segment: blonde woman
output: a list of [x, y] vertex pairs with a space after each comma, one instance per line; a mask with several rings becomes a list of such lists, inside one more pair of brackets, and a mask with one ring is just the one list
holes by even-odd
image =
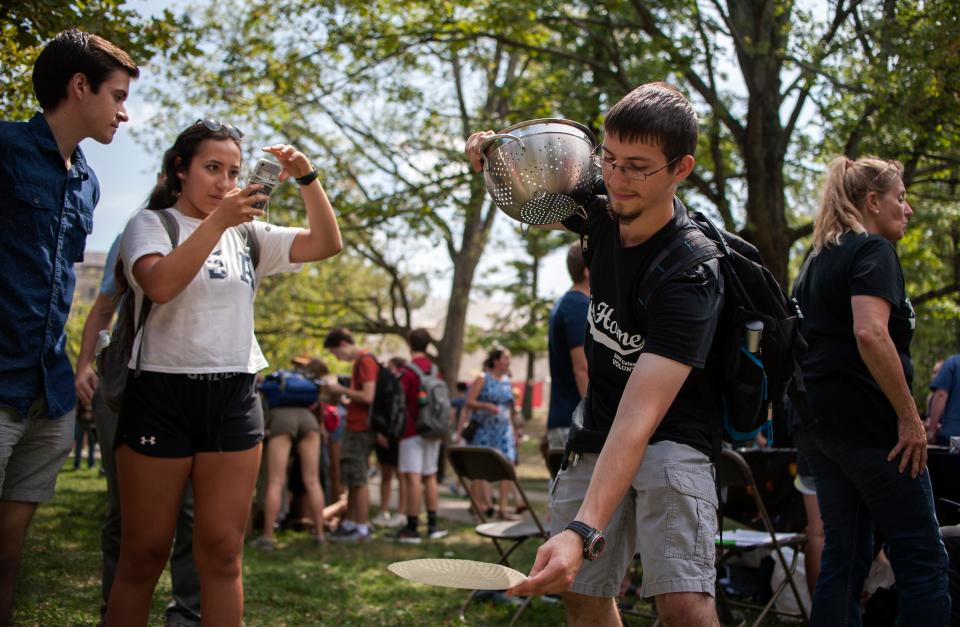
[[860, 625], [860, 593], [873, 558], [873, 527], [882, 531], [901, 597], [901, 625], [948, 625], [950, 605], [947, 587], [947, 557], [940, 535], [926, 463], [926, 435], [910, 390], [913, 369], [909, 350], [916, 319], [906, 291], [903, 274], [894, 244], [903, 237], [913, 211], [907, 200], [900, 163], [867, 157], [855, 160], [839, 157], [830, 163], [814, 231], [814, 249], [794, 288], [804, 314], [803, 332], [810, 346], [802, 362], [811, 416], [817, 422], [800, 433], [797, 440], [812, 469], [825, 532], [825, 548], [813, 604], [811, 625]]

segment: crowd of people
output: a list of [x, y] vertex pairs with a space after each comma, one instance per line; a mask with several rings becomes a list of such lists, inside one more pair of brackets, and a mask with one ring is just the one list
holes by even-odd
[[[267, 406], [258, 392], [258, 373], [267, 366], [254, 333], [253, 308], [263, 278], [333, 257], [343, 248], [336, 216], [310, 158], [289, 144], [262, 147], [300, 191], [307, 227], [268, 226], [263, 220], [261, 184], [240, 185], [243, 132], [229, 123], [205, 117], [181, 130], [164, 157], [156, 185], [112, 246], [100, 292], [85, 323], [75, 374], [66, 354], [64, 326], [71, 306], [75, 263], [81, 261], [100, 186], [78, 143], [87, 137], [107, 144], [128, 117], [124, 103], [139, 69], [127, 53], [98, 36], [72, 29], [58, 35], [38, 56], [32, 78], [41, 110], [28, 122], [0, 124], [0, 217], [3, 323], [0, 330], [0, 625], [9, 624], [24, 540], [37, 505], [52, 498], [58, 472], [75, 441], [78, 405], [96, 425], [107, 483], [108, 511], [103, 527], [103, 622], [112, 625], [146, 625], [157, 580], [169, 560], [174, 582], [167, 623], [241, 625], [243, 613], [242, 552], [258, 475], [264, 471], [263, 529], [253, 546], [272, 550], [291, 456], [296, 455], [313, 541], [366, 542], [377, 523], [403, 544], [445, 537], [437, 516], [444, 435], [424, 428], [428, 386], [462, 390], [462, 400], [444, 405], [452, 441], [493, 448], [515, 464], [521, 432], [510, 380], [511, 353], [499, 347], [489, 351], [481, 374], [464, 388], [435, 365], [428, 331], [415, 328], [407, 338], [410, 357], [380, 361], [345, 328], [332, 328], [322, 343], [331, 356], [352, 366], [348, 381], [333, 377], [316, 357], [297, 364], [322, 390], [307, 406]], [[717, 625], [715, 540], [718, 498], [712, 455], [724, 405], [723, 362], [716, 357], [727, 290], [716, 253], [662, 279], [649, 299], [636, 298], [641, 282], [694, 227], [676, 192], [694, 170], [699, 121], [691, 103], [671, 85], [653, 82], [634, 89], [608, 110], [596, 160], [603, 178], [580, 200], [585, 210], [554, 226], [580, 235], [567, 254], [572, 286], [550, 312], [549, 347], [553, 387], [544, 449], [564, 449], [563, 464], [550, 490], [551, 537], [539, 550], [528, 580], [507, 592], [514, 595], [561, 593], [569, 625], [620, 625], [616, 600], [629, 564], [638, 553], [644, 570], [640, 596], [652, 599], [665, 625]], [[795, 439], [802, 458], [801, 483], [823, 528], [824, 546], [814, 587], [812, 625], [859, 625], [860, 596], [879, 536], [896, 578], [903, 626], [949, 624], [948, 565], [927, 468], [927, 443], [946, 444], [960, 433], [960, 357], [947, 358], [934, 380], [925, 426], [912, 396], [910, 344], [916, 321], [895, 247], [912, 217], [899, 161], [840, 157], [829, 164], [814, 227], [813, 247], [792, 290], [804, 313], [801, 330], [810, 348], [800, 355], [807, 402], [795, 408]], [[96, 343], [125, 294], [136, 314], [120, 410], [108, 407], [95, 365]], [[482, 518], [513, 519], [527, 507], [505, 484], [469, 486]], [[370, 407], [390, 385], [398, 389], [402, 424], [393, 438], [373, 427]], [[370, 521], [370, 456], [375, 453], [381, 479], [380, 513]], [[467, 139], [466, 157], [479, 171], [482, 145], [495, 132], [482, 130]], [[391, 508], [393, 477], [399, 481], [396, 511]]]

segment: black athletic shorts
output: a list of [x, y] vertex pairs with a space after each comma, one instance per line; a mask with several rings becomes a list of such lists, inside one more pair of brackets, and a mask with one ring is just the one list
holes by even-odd
[[244, 373], [189, 374], [173, 374], [142, 371], [137, 377], [130, 371], [120, 412], [115, 447], [124, 444], [144, 455], [167, 458], [189, 457], [202, 452], [222, 452], [247, 450], [257, 445], [264, 438], [264, 422], [263, 411], [255, 385], [255, 375]]
[[399, 457], [399, 440], [394, 440], [390, 439], [388, 447], [383, 447], [379, 445], [375, 445], [375, 451], [377, 463], [392, 466], [397, 466]]

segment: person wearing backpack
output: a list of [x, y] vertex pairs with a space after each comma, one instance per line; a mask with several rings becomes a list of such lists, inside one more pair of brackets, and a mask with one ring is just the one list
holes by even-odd
[[[528, 580], [507, 592], [516, 596], [562, 592], [569, 625], [621, 625], [615, 599], [628, 566], [639, 551], [643, 566], [642, 597], [653, 598], [664, 625], [719, 625], [715, 604], [714, 536], [718, 528], [717, 493], [711, 456], [713, 446], [710, 425], [722, 421], [721, 366], [709, 358], [722, 309], [724, 284], [715, 255], [663, 280], [648, 301], [634, 300], [641, 282], [657, 257], [688, 234], [692, 222], [676, 196], [678, 186], [692, 173], [699, 126], [693, 106], [677, 89], [664, 83], [649, 83], [634, 89], [611, 108], [604, 119], [604, 138], [597, 155], [607, 194], [585, 197], [585, 216], [574, 215], [561, 225], [581, 235], [590, 277], [591, 297], [585, 346], [590, 386], [574, 417], [565, 458], [551, 497], [551, 537], [539, 550]], [[475, 169], [481, 170], [480, 144], [494, 132], [486, 131], [469, 136], [466, 152]]]
[[[295, 449], [298, 458], [303, 488], [314, 520], [312, 533], [314, 544], [319, 545], [325, 544], [324, 516], [325, 498], [320, 482], [321, 424], [310, 407], [318, 403], [320, 391], [319, 377], [303, 368], [294, 358], [295, 371], [280, 370], [280, 392], [294, 387], [291, 380], [297, 380], [297, 394], [285, 398], [282, 393], [265, 399], [267, 410], [266, 424], [269, 435], [265, 447], [265, 459], [267, 474], [267, 485], [264, 496], [264, 518], [262, 535], [249, 544], [253, 547], [272, 552], [276, 547], [274, 528], [280, 512], [284, 487], [287, 483], [291, 452]], [[326, 366], [320, 362], [318, 369], [326, 370]]]
[[340, 327], [331, 330], [324, 339], [324, 348], [330, 351], [336, 358], [353, 364], [349, 388], [334, 382], [327, 386], [329, 393], [346, 396], [350, 401], [347, 406], [346, 427], [341, 452], [341, 471], [343, 484], [347, 489], [347, 510], [344, 518], [337, 530], [330, 534], [330, 539], [337, 542], [364, 542], [371, 538], [369, 523], [369, 506], [370, 502], [368, 482], [369, 457], [378, 439], [370, 425], [369, 408], [373, 402], [380, 366], [374, 356], [356, 344], [352, 334], [348, 329]]
[[906, 199], [902, 163], [867, 156], [854, 160], [841, 156], [830, 162], [814, 227], [813, 251], [801, 270], [793, 291], [804, 313], [802, 331], [810, 346], [801, 361], [810, 417], [816, 421], [794, 435], [812, 470], [825, 533], [825, 545], [810, 618], [813, 625], [860, 625], [860, 595], [873, 558], [873, 533], [875, 525], [883, 535], [900, 599], [900, 626], [949, 625], [948, 559], [937, 520], [927, 461], [927, 436], [911, 391], [913, 367], [909, 348], [917, 321], [894, 244], [903, 238], [913, 211]]
[[421, 502], [425, 503], [427, 515], [427, 539], [439, 539], [445, 537], [448, 533], [437, 525], [437, 512], [439, 503], [437, 473], [441, 443], [446, 434], [446, 429], [436, 429], [426, 430], [420, 416], [423, 412], [433, 412], [443, 418], [444, 426], [448, 427], [451, 408], [448, 391], [444, 392], [446, 386], [439, 371], [425, 351], [433, 340], [426, 329], [418, 328], [408, 333], [407, 342], [411, 351], [411, 358], [408, 364], [402, 367], [401, 383], [406, 401], [407, 415], [399, 446], [399, 468], [401, 480], [404, 484], [402, 508], [406, 516], [406, 526], [397, 531], [396, 540], [401, 543], [419, 544], [421, 540], [418, 525]]
[[[120, 255], [125, 279], [140, 309], [152, 304], [134, 339], [115, 443], [122, 512], [122, 542], [119, 564], [108, 602], [107, 625], [146, 625], [153, 591], [166, 562], [185, 485], [192, 483], [195, 507], [193, 549], [200, 577], [202, 615], [204, 624], [239, 625], [243, 616], [242, 546], [259, 465], [264, 428], [262, 410], [256, 387], [256, 373], [267, 366], [254, 334], [254, 300], [262, 279], [274, 273], [299, 271], [302, 263], [332, 257], [343, 248], [335, 215], [308, 157], [287, 144], [263, 148], [281, 164], [280, 180], [296, 179], [310, 225], [308, 229], [274, 226], [254, 220], [265, 213], [253, 205], [261, 201], [257, 183], [238, 188], [242, 133], [231, 125], [205, 117], [184, 129], [164, 156], [163, 176], [152, 192], [146, 209], [138, 211], [125, 226]], [[178, 231], [175, 241], [167, 227], [172, 218]]]

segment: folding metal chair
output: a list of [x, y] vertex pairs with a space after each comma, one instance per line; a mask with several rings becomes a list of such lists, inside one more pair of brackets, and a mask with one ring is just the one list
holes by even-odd
[[[488, 522], [468, 486], [467, 481], [482, 480], [492, 482], [511, 481], [526, 504], [530, 502], [518, 480], [513, 464], [496, 449], [484, 447], [452, 446], [447, 449], [448, 459], [466, 493], [469, 497], [473, 511], [481, 522], [475, 528], [476, 533], [491, 540], [500, 555], [499, 564], [509, 566], [508, 557], [527, 540], [532, 538], [547, 539], [547, 532], [532, 507], [527, 508], [532, 520]], [[533, 597], [527, 597], [514, 614], [509, 625], [514, 625]], [[475, 598], [478, 591], [474, 590], [469, 595], [460, 611], [460, 619], [465, 621], [466, 609]]]
[[[763, 606], [728, 599], [720, 586], [717, 587], [718, 611], [723, 604], [762, 610], [753, 623], [754, 627], [760, 624], [768, 613], [799, 618], [806, 624], [809, 620], [799, 592], [793, 578], [799, 562], [799, 547], [805, 544], [807, 539], [805, 534], [792, 534], [787, 537], [778, 537], [760, 494], [750, 467], [742, 455], [732, 450], [724, 449], [716, 465], [718, 481], [721, 488], [739, 487], [744, 489], [754, 500], [761, 521], [766, 532], [762, 540], [747, 544], [718, 544], [716, 564], [718, 568], [732, 558], [757, 549], [771, 550], [783, 569], [786, 575], [767, 603]], [[774, 604], [789, 585], [801, 614], [786, 613], [775, 609]], [[789, 564], [781, 549], [785, 547], [792, 547], [793, 557]]]

